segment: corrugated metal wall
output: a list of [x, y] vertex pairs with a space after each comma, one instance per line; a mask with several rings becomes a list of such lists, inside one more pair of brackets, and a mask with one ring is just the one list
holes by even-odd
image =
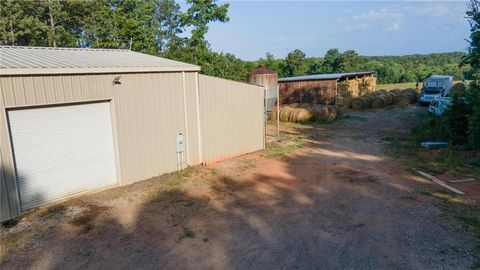
[[[105, 100], [111, 100], [113, 128], [116, 141], [117, 177], [120, 184], [127, 184], [176, 170], [175, 136], [180, 132], [184, 134], [186, 149], [185, 158], [189, 165], [196, 165], [203, 161], [214, 161], [258, 150], [264, 148], [263, 97], [263, 88], [257, 86], [200, 75], [194, 72], [174, 73], [143, 73], [121, 74], [8, 77], [0, 77], [0, 109], [0, 129], [0, 159], [2, 166], [0, 173], [0, 182], [1, 220], [18, 215], [19, 209], [16, 183], [14, 177], [14, 168], [8, 129], [6, 110], [10, 108], [64, 104]], [[112, 81], [117, 76], [121, 76], [121, 85], [113, 85]], [[201, 137], [203, 144], [198, 144]]]
[[335, 86], [336, 82], [335, 80], [315, 80], [311, 81], [305, 81], [283, 82], [279, 82], [280, 100], [280, 104], [306, 103], [310, 103], [324, 105], [334, 105], [336, 92]]
[[190, 107], [189, 104], [195, 104], [195, 74], [185, 74], [185, 90], [187, 106], [187, 119], [188, 127], [186, 126], [184, 109], [183, 73], [151, 73], [149, 74], [134, 74], [122, 75], [122, 83], [114, 92], [114, 99], [115, 119], [119, 149], [119, 162], [122, 169], [121, 174], [122, 183], [126, 184], [145, 179], [167, 172], [173, 171], [177, 168], [175, 141], [177, 133], [184, 133], [191, 165], [198, 164], [198, 142], [196, 128], [196, 112], [195, 107]]
[[252, 85], [201, 75], [200, 76], [200, 107], [202, 139], [203, 160], [207, 162], [211, 162], [259, 150], [264, 148], [264, 88], [259, 86]]

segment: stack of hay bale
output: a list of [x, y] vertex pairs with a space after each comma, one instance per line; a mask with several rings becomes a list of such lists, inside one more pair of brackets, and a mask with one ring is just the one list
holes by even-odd
[[400, 105], [405, 106], [416, 102], [417, 97], [417, 93], [415, 89], [410, 88], [405, 90], [396, 89], [389, 91], [383, 90], [383, 89], [352, 99], [350, 103], [350, 108], [354, 110], [358, 110], [362, 109], [371, 108], [375, 109], [379, 108], [383, 108], [390, 105]]
[[[280, 121], [287, 122], [300, 122], [315, 121], [325, 120], [330, 121], [334, 120], [337, 116], [337, 111], [335, 107], [331, 106], [311, 104], [298, 104], [294, 104], [284, 105], [280, 107], [279, 117]], [[272, 120], [276, 120], [276, 111], [272, 115]]]
[[346, 112], [350, 107], [351, 101], [356, 98], [365, 96], [370, 94], [375, 91], [376, 83], [376, 77], [370, 76], [372, 77], [365, 77], [347, 80], [338, 82], [337, 87], [337, 108], [339, 112]]

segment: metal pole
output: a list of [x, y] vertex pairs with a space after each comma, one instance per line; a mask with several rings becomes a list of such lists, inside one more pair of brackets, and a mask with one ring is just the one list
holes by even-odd
[[277, 141], [281, 140], [280, 139], [280, 133], [279, 114], [280, 116], [279, 109], [280, 105], [279, 102], [280, 98], [279, 100], [279, 86], [277, 83], [277, 110], [276, 115], [277, 113], [276, 117], [277, 125]]
[[267, 146], [267, 97], [267, 91], [268, 87], [264, 87], [264, 121], [264, 147], [266, 150]]
[[338, 78], [335, 82], [335, 105], [334, 103], [335, 108], [337, 108], [338, 96]]

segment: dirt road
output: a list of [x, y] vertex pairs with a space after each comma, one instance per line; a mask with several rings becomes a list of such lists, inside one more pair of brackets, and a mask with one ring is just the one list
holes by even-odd
[[[161, 183], [161, 179], [153, 179], [134, 185], [85, 197], [58, 209], [38, 211], [25, 218], [16, 226], [1, 230], [4, 250], [1, 269], [157, 269], [161, 268], [170, 269], [467, 269], [475, 261], [475, 240], [459, 223], [443, 214], [435, 205], [434, 199], [418, 192], [432, 184], [408, 172], [392, 162], [382, 151], [382, 138], [401, 135], [409, 131], [417, 107], [358, 112], [334, 124], [311, 127], [293, 126], [284, 131], [291, 136], [305, 136], [307, 141], [304, 149], [278, 159], [266, 159], [258, 154], [248, 155], [194, 170], [191, 175], [185, 174], [183, 182], [170, 178]], [[90, 209], [92, 217], [72, 222], [71, 216], [82, 207]]]

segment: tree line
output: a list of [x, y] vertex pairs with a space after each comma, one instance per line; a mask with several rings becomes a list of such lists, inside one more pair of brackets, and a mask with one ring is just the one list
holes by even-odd
[[337, 49], [331, 49], [322, 57], [306, 57], [305, 53], [300, 50], [295, 50], [287, 55], [285, 59], [275, 59], [272, 54], [267, 54], [265, 58], [261, 58], [257, 62], [267, 65], [279, 73], [279, 76], [286, 77], [325, 73], [351, 72], [364, 71], [375, 71], [378, 75], [379, 83], [397, 83], [421, 81], [430, 75], [437, 74], [453, 75], [457, 81], [471, 78], [469, 64], [461, 64], [467, 53], [460, 52], [442, 53], [436, 53], [424, 55], [390, 56], [362, 56], [353, 50], [348, 50], [342, 53]]
[[252, 69], [261, 64], [265, 64], [278, 73], [280, 77], [286, 77], [324, 73], [366, 71], [376, 71], [380, 83], [391, 83], [420, 81], [432, 74], [451, 74], [458, 80], [470, 79], [469, 65], [460, 65], [466, 54], [461, 52], [404, 56], [362, 56], [352, 50], [341, 52], [337, 49], [331, 49], [322, 57], [308, 57], [300, 50], [294, 50], [282, 59], [275, 58], [271, 53], [255, 61], [244, 61], [230, 53], [214, 52], [205, 38], [210, 23], [217, 22], [224, 23], [228, 22], [228, 4], [219, 4], [214, 0], [186, 0], [186, 10], [182, 11], [179, 4], [174, 0], [98, 0], [94, 1], [60, 0], [26, 1], [18, 0], [0, 0], [0, 45], [109, 48], [129, 49], [140, 52], [195, 64], [202, 66], [202, 73], [234, 80], [244, 81]]

